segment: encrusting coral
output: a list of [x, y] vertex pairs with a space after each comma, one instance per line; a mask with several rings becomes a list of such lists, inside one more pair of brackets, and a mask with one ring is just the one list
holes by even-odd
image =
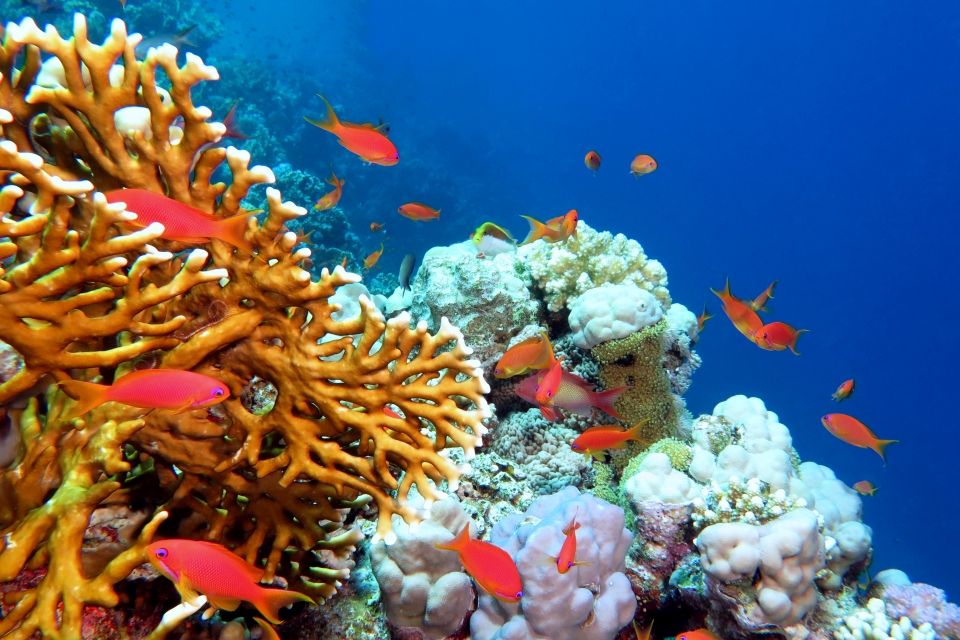
[[[392, 542], [391, 517], [395, 514], [412, 524], [420, 517], [405, 499], [415, 484], [426, 508], [455, 488], [462, 469], [447, 459], [445, 449], [462, 447], [468, 460], [486, 429], [481, 422], [489, 413], [482, 394], [489, 389], [459, 330], [443, 320], [434, 336], [403, 314], [389, 321], [363, 296], [358, 316], [333, 320], [338, 307], [328, 301], [338, 287], [361, 280], [340, 268], [314, 279], [298, 265], [311, 254], [284, 225], [308, 212], [267, 189], [267, 212], [261, 224], [251, 217], [246, 235], [254, 254], [214, 239], [202, 249], [162, 239], [159, 224], [130, 232], [133, 216], [95, 192], [125, 187], [148, 189], [218, 217], [246, 214], [241, 204], [252, 186], [275, 180], [269, 168], [249, 166], [249, 153], [215, 147], [225, 128], [191, 100], [191, 87], [219, 74], [192, 54], [180, 68], [171, 45], [151, 49], [142, 63], [133, 53], [140, 39], [116, 19], [102, 47], [89, 42], [83, 16], [75, 16], [74, 38], [64, 39], [52, 27], [42, 32], [31, 19], [8, 25], [0, 56], [0, 99], [13, 113], [1, 112], [0, 173], [6, 184], [0, 191], [0, 258], [0, 336], [23, 356], [23, 370], [0, 386], [0, 398], [21, 438], [16, 458], [0, 475], [0, 582], [14, 580], [23, 569], [47, 568], [38, 585], [5, 598], [18, 604], [0, 623], [0, 635], [26, 639], [36, 632], [51, 638], [79, 638], [85, 605], [116, 606], [114, 586], [144, 561], [144, 548], [155, 534], [218, 541], [265, 570], [265, 581], [282, 575], [291, 587], [322, 599], [331, 596], [350, 571], [324, 559], [324, 554], [346, 558], [359, 540], [359, 531], [342, 529], [351, 509], [373, 501], [379, 508], [377, 537]], [[213, 408], [173, 414], [108, 403], [73, 421], [59, 419], [74, 403], [48, 382], [81, 379], [109, 383], [138, 368], [192, 369], [221, 380], [230, 390], [229, 400]], [[89, 576], [81, 565], [81, 540], [95, 510], [118, 501], [157, 513], [133, 544]], [[243, 390], [256, 379], [274, 387], [277, 400], [268, 412], [254, 415], [242, 404]], [[62, 84], [38, 86], [42, 50], [60, 62]], [[138, 107], [139, 126], [118, 131], [115, 111]], [[47, 133], [44, 158], [31, 152], [34, 129], [41, 125]], [[225, 161], [232, 177], [230, 185], [210, 180]], [[170, 81], [169, 97], [157, 86], [158, 66]], [[385, 415], [388, 406], [403, 417]]]

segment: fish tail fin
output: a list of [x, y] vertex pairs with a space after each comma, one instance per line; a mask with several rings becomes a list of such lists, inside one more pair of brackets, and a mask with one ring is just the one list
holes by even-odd
[[527, 220], [530, 226], [530, 230], [527, 236], [523, 242], [521, 242], [519, 246], [523, 246], [533, 242], [545, 236], [549, 230], [548, 226], [528, 216], [520, 216]]
[[646, 443], [649, 441], [639, 435], [642, 428], [649, 420], [648, 418], [644, 418], [628, 430], [626, 440], [634, 440], [642, 443]]
[[308, 596], [299, 592], [273, 588], [269, 588], [261, 587], [257, 596], [257, 601], [251, 601], [261, 613], [266, 620], [273, 624], [280, 624], [279, 613], [280, 609], [298, 602], [309, 602], [311, 605], [316, 603]]
[[341, 125], [330, 103], [320, 94], [316, 95], [323, 101], [325, 109], [324, 115], [319, 120], [313, 120], [304, 116], [304, 119], [311, 124], [331, 132], [335, 132]]
[[712, 286], [710, 290], [722, 300], [725, 305], [727, 301], [733, 298], [730, 288], [730, 282], [728, 277], [723, 291], [718, 291], [712, 288]]
[[469, 523], [467, 523], [458, 535], [454, 539], [447, 543], [443, 544], [439, 543], [435, 543], [436, 548], [444, 550], [449, 550], [460, 551], [470, 540]]
[[248, 226], [249, 213], [246, 213], [226, 218], [219, 222], [217, 238], [247, 252], [253, 252], [252, 244], [245, 236]]
[[176, 36], [176, 40], [182, 44], [186, 44], [192, 46], [197, 46], [196, 44], [187, 39], [189, 35], [198, 25], [193, 25], [188, 27], [181, 32]]
[[530, 369], [548, 369], [553, 363], [556, 358], [555, 357], [552, 344], [546, 332], [542, 331], [540, 333], [543, 341], [541, 353], [538, 356], [529, 366]]
[[254, 617], [255, 622], [261, 627], [261, 636], [262, 640], [279, 640], [279, 637], [273, 627], [269, 623], [262, 619], [257, 617]]
[[779, 281], [778, 279], [772, 282], [765, 291], [764, 294], [768, 298], [770, 299], [774, 298], [773, 292]]
[[877, 439], [873, 446], [871, 448], [879, 454], [883, 460], [885, 466], [886, 462], [886, 448], [891, 444], [900, 442], [897, 440], [885, 440]]
[[797, 343], [801, 334], [810, 331], [806, 329], [799, 329], [795, 334], [792, 340], [788, 346], [795, 355], [801, 355], [796, 348]]
[[236, 109], [239, 99], [237, 99], [232, 104], [227, 114], [224, 118], [222, 124], [226, 127], [226, 131], [223, 135], [223, 137], [245, 140], [251, 137], [242, 132], [236, 116]]
[[328, 183], [335, 187], [340, 187], [345, 184], [345, 180], [339, 179], [333, 171], [332, 173], [332, 177], [325, 180]]
[[634, 388], [631, 386], [624, 386], [600, 392], [594, 394], [593, 405], [619, 420], [624, 418], [614, 409], [614, 404], [621, 395], [628, 390]]
[[60, 419], [69, 420], [81, 416], [100, 405], [109, 400], [107, 396], [108, 386], [76, 380], [67, 380], [56, 384], [69, 396], [77, 401], [75, 405]]

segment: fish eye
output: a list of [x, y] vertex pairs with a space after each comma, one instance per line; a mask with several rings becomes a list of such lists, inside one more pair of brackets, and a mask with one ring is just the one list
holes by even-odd
[[221, 397], [225, 394], [223, 389], [218, 387], [213, 390], [213, 393], [214, 397]]
[[575, 443], [571, 445], [572, 449], [577, 450], [581, 449], [580, 448], [578, 444]]
[[523, 594], [523, 592], [522, 591], [518, 591], [515, 596], [518, 599], [522, 598]]
[[161, 548], [156, 551], [155, 555], [159, 558], [166, 558], [168, 554], [168, 552], [165, 548]]

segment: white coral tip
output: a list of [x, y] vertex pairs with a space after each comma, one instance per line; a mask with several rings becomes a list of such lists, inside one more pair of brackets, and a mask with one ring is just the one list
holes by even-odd
[[397, 537], [395, 533], [391, 530], [383, 538], [384, 542], [387, 546], [391, 546], [397, 541]]

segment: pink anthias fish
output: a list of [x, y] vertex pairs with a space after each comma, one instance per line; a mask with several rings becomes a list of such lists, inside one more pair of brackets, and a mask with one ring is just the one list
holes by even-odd
[[538, 403], [536, 397], [537, 388], [545, 374], [543, 370], [537, 374], [528, 377], [515, 386], [515, 392], [526, 401], [540, 406], [541, 412], [548, 421], [555, 422], [560, 418], [553, 407], [561, 407], [578, 415], [591, 416], [593, 406], [618, 419], [623, 419], [614, 408], [614, 402], [626, 391], [633, 387], [625, 386], [599, 392], [594, 391], [594, 386], [574, 374], [564, 371], [551, 404]]

